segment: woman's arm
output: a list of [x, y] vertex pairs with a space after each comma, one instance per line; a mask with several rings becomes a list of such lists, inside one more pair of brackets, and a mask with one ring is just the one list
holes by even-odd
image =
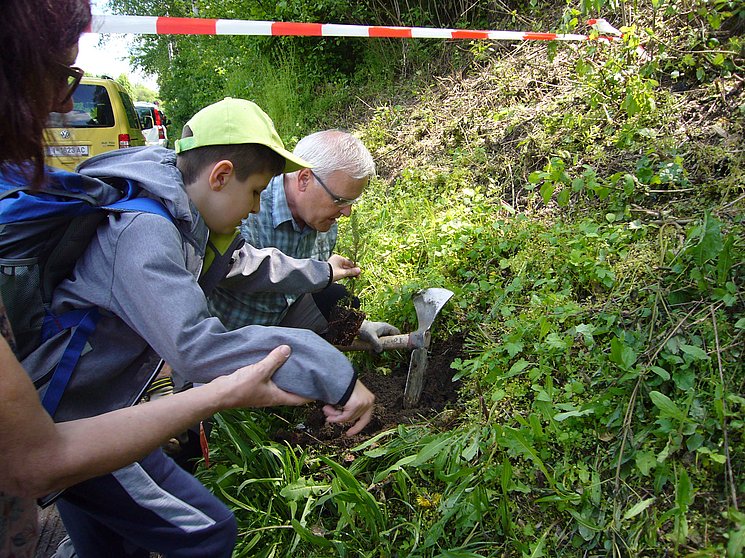
[[288, 346], [279, 346], [259, 363], [239, 369], [235, 373], [217, 378], [208, 384], [151, 402], [84, 419], [55, 424], [41, 405], [35, 388], [5, 341], [0, 339], [0, 446], [2, 453], [0, 464], [0, 492], [22, 496], [37, 497], [125, 466], [144, 456], [165, 441], [206, 417], [222, 409], [242, 407], [259, 407], [303, 404], [309, 400], [281, 390], [271, 381], [271, 376], [286, 360], [291, 352]]

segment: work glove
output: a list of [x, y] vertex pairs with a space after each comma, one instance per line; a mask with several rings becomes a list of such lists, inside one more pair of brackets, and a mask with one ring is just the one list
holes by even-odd
[[373, 349], [376, 353], [380, 353], [383, 349], [378, 339], [382, 336], [393, 335], [399, 335], [401, 330], [385, 322], [379, 322], [364, 320], [361, 325], [358, 334], [360, 339], [367, 342], [372, 345]]

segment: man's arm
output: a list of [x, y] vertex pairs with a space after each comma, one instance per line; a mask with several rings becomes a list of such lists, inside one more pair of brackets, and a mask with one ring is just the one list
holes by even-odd
[[166, 440], [206, 417], [220, 410], [229, 408], [303, 404], [309, 400], [280, 390], [270, 378], [291, 354], [288, 346], [278, 347], [257, 364], [240, 369], [209, 384], [148, 403], [110, 412], [96, 417], [55, 424], [40, 404], [36, 390], [4, 340], [0, 339], [0, 380], [4, 388], [0, 392], [0, 445], [3, 449], [3, 457], [0, 463], [0, 491], [19, 496], [37, 497], [128, 465], [155, 449]]
[[257, 249], [247, 243], [242, 248], [234, 253], [234, 262], [226, 278], [220, 283], [220, 287], [242, 292], [255, 293], [302, 293], [319, 291], [327, 286], [333, 278], [331, 266], [327, 263], [311, 259], [297, 259], [289, 256], [274, 248]]
[[348, 359], [331, 345], [312, 332], [300, 329], [254, 326], [228, 331], [218, 319], [210, 316], [206, 299], [195, 279], [186, 268], [178, 234], [172, 226], [160, 217], [148, 214], [138, 214], [133, 217], [123, 215], [113, 233], [117, 238], [109, 240], [116, 248], [111, 280], [111, 294], [107, 308], [123, 320], [172, 366], [178, 377], [198, 383], [206, 383], [219, 376], [229, 374], [238, 368], [261, 360], [276, 346], [286, 344], [292, 348], [292, 355], [272, 379], [280, 388], [304, 397], [343, 407], [356, 416], [355, 420], [365, 421], [365, 410], [373, 404], [352, 396], [356, 389], [356, 375]]
[[349, 277], [357, 277], [362, 270], [350, 260], [338, 255], [332, 255], [327, 262], [313, 259], [299, 259], [287, 255], [276, 248], [266, 248], [260, 249], [247, 244], [233, 254], [234, 262], [225, 279], [220, 283], [220, 287], [247, 293], [305, 293], [318, 291], [326, 287], [330, 282]]

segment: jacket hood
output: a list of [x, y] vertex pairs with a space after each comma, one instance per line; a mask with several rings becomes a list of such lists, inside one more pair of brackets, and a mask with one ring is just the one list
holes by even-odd
[[94, 157], [82, 163], [76, 170], [81, 174], [97, 178], [115, 177], [136, 180], [145, 191], [162, 201], [170, 213], [178, 220], [190, 223], [194, 221], [190, 201], [184, 187], [182, 175], [176, 166], [176, 155], [174, 151], [161, 147], [137, 147], [110, 151]]

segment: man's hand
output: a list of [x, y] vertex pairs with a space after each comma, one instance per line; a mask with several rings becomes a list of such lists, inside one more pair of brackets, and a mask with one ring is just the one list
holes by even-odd
[[400, 335], [400, 330], [394, 326], [385, 322], [376, 322], [364, 320], [361, 325], [358, 334], [360, 339], [367, 342], [372, 345], [373, 349], [376, 353], [380, 353], [383, 349], [378, 339], [382, 336], [391, 335]]
[[328, 259], [328, 263], [332, 266], [333, 281], [337, 281], [344, 278], [351, 277], [356, 277], [360, 275], [361, 269], [351, 260], [340, 255], [334, 254]]
[[217, 385], [224, 390], [223, 397], [224, 407], [231, 408], [264, 407], [290, 405], [295, 406], [304, 404], [312, 400], [281, 390], [271, 379], [274, 373], [289, 357], [291, 353], [290, 347], [286, 345], [280, 345], [262, 360], [254, 364], [238, 369], [234, 373], [216, 378], [208, 386]]
[[322, 408], [328, 423], [337, 423], [354, 422], [353, 426], [345, 432], [347, 436], [352, 436], [361, 432], [370, 421], [372, 416], [375, 397], [358, 379], [352, 394], [346, 404], [341, 408], [331, 405], [326, 405]]

